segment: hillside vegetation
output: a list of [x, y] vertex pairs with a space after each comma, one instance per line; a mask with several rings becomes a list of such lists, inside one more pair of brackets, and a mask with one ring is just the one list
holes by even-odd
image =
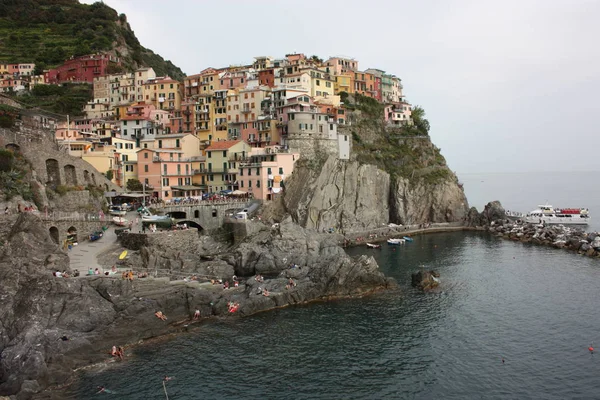
[[69, 57], [101, 52], [108, 52], [121, 58], [127, 71], [142, 66], [153, 67], [158, 76], [168, 75], [175, 79], [184, 78], [183, 72], [169, 61], [165, 61], [161, 56], [142, 46], [131, 29], [124, 14], [119, 14], [113, 9], [103, 3], [98, 2], [91, 5], [81, 4], [76, 0], [1, 0], [0, 5], [0, 62], [15, 63], [35, 62], [39, 73], [42, 69], [57, 66]]
[[432, 143], [429, 136], [429, 123], [425, 117], [425, 111], [420, 107], [414, 107], [412, 113], [413, 124], [396, 127], [386, 126], [384, 119], [384, 105], [374, 99], [359, 95], [348, 95], [344, 93], [342, 97], [345, 106], [348, 110], [348, 120], [352, 125], [342, 128], [350, 131], [353, 139], [353, 150], [357, 160], [363, 164], [373, 164], [389, 173], [393, 177], [403, 177], [415, 181], [420, 180], [430, 184], [456, 178], [447, 166], [439, 148]]

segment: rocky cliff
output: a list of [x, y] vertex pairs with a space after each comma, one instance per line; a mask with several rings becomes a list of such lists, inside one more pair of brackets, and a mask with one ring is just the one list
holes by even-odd
[[347, 124], [340, 127], [340, 131], [352, 137], [351, 160], [339, 160], [332, 156], [326, 159], [318, 156], [298, 161], [293, 174], [286, 180], [283, 200], [265, 212], [267, 216], [281, 217], [288, 212], [303, 227], [320, 230], [334, 228], [346, 233], [367, 231], [390, 223], [407, 225], [426, 223], [455, 222], [463, 221], [469, 209], [464, 191], [455, 174], [448, 168], [439, 148], [434, 145], [428, 135], [428, 122], [424, 119], [422, 110], [413, 114], [418, 117], [414, 122], [401, 126], [389, 126], [383, 119], [383, 105], [372, 99], [359, 96], [343, 96], [347, 110]]
[[291, 215], [302, 227], [319, 230], [334, 228], [344, 233], [360, 232], [378, 228], [389, 223], [408, 225], [426, 223], [451, 222], [462, 221], [468, 211], [468, 203], [462, 188], [454, 178], [444, 179], [434, 182], [392, 175], [372, 164], [363, 164], [357, 160], [349, 161], [339, 160], [332, 156], [316, 168], [311, 162], [298, 162], [297, 167], [291, 177], [286, 182], [286, 189], [282, 200], [283, 210]]
[[[172, 277], [200, 273], [213, 275], [215, 279], [230, 280], [235, 272], [239, 280], [240, 286], [224, 289], [222, 285], [151, 277], [129, 281], [111, 277], [97, 276], [73, 278], [55, 278], [50, 271], [69, 269], [67, 255], [54, 244], [40, 220], [32, 213], [23, 213], [11, 221], [5, 216], [2, 225], [13, 224], [11, 229], [0, 230], [0, 240], [4, 243], [0, 265], [0, 388], [0, 396], [18, 393], [18, 399], [28, 399], [50, 385], [62, 385], [72, 378], [74, 368], [96, 362], [108, 361], [111, 345], [124, 345], [178, 330], [182, 323], [190, 324], [195, 310], [199, 310], [202, 317], [247, 315], [277, 307], [334, 297], [362, 295], [380, 289], [395, 287], [395, 282], [383, 276], [373, 257], [350, 258], [338, 244], [342, 237], [332, 234], [315, 234], [300, 227], [288, 219], [275, 226], [258, 225], [252, 234], [234, 250], [229, 250], [205, 263], [201, 259], [207, 243], [197, 243], [196, 249], [192, 247], [187, 232], [180, 239], [187, 244], [178, 252], [169, 246], [153, 246], [134, 251], [131, 259], [137, 271], [160, 267], [162, 273]], [[169, 318], [162, 322], [153, 314], [159, 309]], [[228, 308], [230, 301], [240, 304], [237, 312], [231, 313]], [[264, 281], [256, 281], [254, 274], [264, 275]]]

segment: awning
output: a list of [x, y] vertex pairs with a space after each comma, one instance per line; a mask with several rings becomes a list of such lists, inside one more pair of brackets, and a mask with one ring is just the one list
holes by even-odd
[[183, 186], [171, 186], [172, 191], [173, 190], [184, 191], [201, 190], [202, 189], [198, 186], [189, 185], [185, 185]]
[[240, 190], [236, 190], [231, 193], [233, 195], [243, 195], [247, 194], [247, 192]]
[[273, 193], [279, 193], [281, 190], [281, 188], [277, 188], [273, 187], [272, 190]]

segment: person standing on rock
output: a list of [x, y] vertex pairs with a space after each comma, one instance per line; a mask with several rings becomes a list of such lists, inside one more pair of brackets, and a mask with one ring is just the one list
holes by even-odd
[[193, 320], [198, 320], [200, 316], [200, 310], [196, 309], [193, 317]]

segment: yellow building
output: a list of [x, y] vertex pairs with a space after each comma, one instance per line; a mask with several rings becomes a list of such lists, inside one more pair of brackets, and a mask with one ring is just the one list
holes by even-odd
[[173, 111], [181, 109], [181, 83], [170, 78], [158, 78], [155, 80], [148, 80], [144, 86], [144, 92], [143, 96], [145, 102], [154, 104], [157, 109]]
[[139, 150], [136, 146], [136, 141], [119, 138], [111, 138], [112, 144], [115, 150], [114, 156], [116, 165], [114, 176], [114, 182], [121, 187], [125, 187], [128, 179], [137, 179], [137, 151]]
[[238, 164], [249, 156], [251, 149], [249, 145], [245, 142], [240, 140], [230, 140], [228, 141], [218, 141], [212, 142], [210, 146], [205, 149], [205, 160], [199, 171], [195, 171], [195, 175], [200, 175], [200, 185], [206, 185], [207, 189], [209, 193], [215, 193], [224, 190], [233, 190], [237, 189], [237, 180]]
[[89, 163], [101, 173], [106, 174], [109, 170], [113, 171], [113, 181], [115, 181], [115, 172], [116, 168], [115, 155], [115, 149], [113, 145], [94, 142], [91, 148], [81, 155], [83, 160]]
[[354, 83], [352, 77], [354, 76], [346, 75], [339, 75], [335, 76], [335, 80], [334, 91], [335, 94], [339, 94], [340, 92], [353, 93], [354, 91]]

